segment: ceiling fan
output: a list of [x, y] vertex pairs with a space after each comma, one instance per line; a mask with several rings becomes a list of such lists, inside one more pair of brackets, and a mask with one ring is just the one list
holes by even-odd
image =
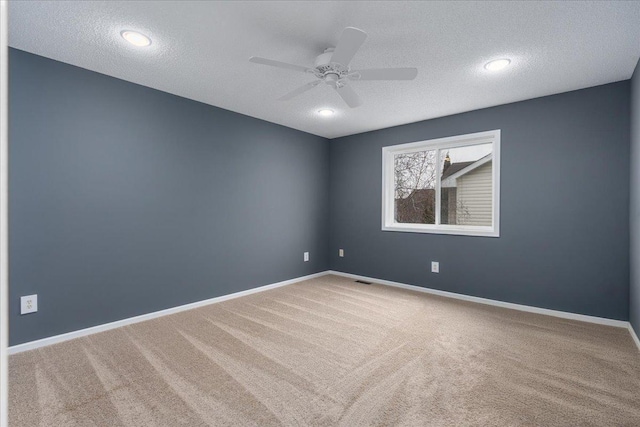
[[317, 79], [298, 88], [278, 99], [283, 100], [289, 100], [324, 83], [334, 88], [338, 94], [350, 108], [355, 108], [362, 104], [360, 98], [349, 84], [349, 80], [413, 80], [417, 75], [417, 68], [385, 68], [353, 70], [348, 65], [366, 39], [367, 35], [364, 31], [353, 27], [347, 27], [343, 31], [336, 47], [327, 49], [315, 59], [314, 67], [307, 67], [259, 57], [254, 56], [249, 59], [250, 62], [306, 73], [314, 75]]

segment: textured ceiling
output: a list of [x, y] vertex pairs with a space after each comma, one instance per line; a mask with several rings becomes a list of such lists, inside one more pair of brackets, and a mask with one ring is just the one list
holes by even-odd
[[[318, 135], [332, 138], [626, 79], [630, 78], [640, 55], [640, 2], [309, 2], [65, 1], [15, 1], [10, 2], [10, 46], [136, 83]], [[344, 27], [353, 26], [368, 32], [368, 38], [351, 63], [352, 68], [418, 67], [418, 77], [412, 81], [359, 81], [351, 83], [364, 102], [360, 108], [349, 109], [330, 87], [323, 85], [285, 103], [276, 98], [312, 80], [313, 76], [247, 62], [254, 55], [309, 66], [326, 47], [335, 45]], [[119, 35], [122, 29], [135, 29], [150, 36], [154, 43], [147, 49], [129, 46]], [[489, 59], [511, 57], [513, 66], [495, 74], [482, 69]], [[337, 114], [329, 119], [315, 114], [319, 108], [333, 108]]]

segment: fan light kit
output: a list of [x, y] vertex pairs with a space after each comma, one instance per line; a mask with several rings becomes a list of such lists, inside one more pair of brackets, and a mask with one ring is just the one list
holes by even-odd
[[[362, 104], [358, 94], [349, 86], [349, 81], [366, 80], [413, 80], [417, 75], [417, 68], [381, 68], [375, 69], [353, 70], [348, 65], [364, 42], [367, 36], [365, 32], [357, 28], [347, 27], [343, 32], [335, 48], [328, 48], [317, 57], [313, 67], [307, 67], [254, 56], [249, 59], [250, 62], [296, 71], [313, 75], [316, 79], [289, 93], [279, 99], [284, 101], [289, 100], [324, 83], [333, 88], [349, 107], [354, 108]], [[324, 115], [319, 110], [319, 114]]]
[[143, 34], [133, 31], [129, 30], [121, 31], [121, 36], [127, 41], [133, 45], [139, 47], [145, 47], [151, 45], [151, 39]]
[[321, 109], [320, 111], [319, 109], [317, 113], [322, 116], [327, 117], [332, 116], [334, 113], [334, 111], [330, 109]]
[[504, 59], [499, 59], [491, 61], [486, 64], [485, 64], [484, 68], [490, 71], [498, 71], [503, 69], [508, 66], [511, 62], [511, 60], [506, 58], [502, 58]]

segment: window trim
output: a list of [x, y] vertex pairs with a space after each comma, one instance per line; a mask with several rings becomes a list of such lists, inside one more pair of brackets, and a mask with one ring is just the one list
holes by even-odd
[[[494, 130], [421, 141], [382, 147], [382, 231], [441, 234], [473, 236], [492, 237], [500, 237], [500, 150], [501, 130]], [[440, 216], [441, 190], [440, 186], [441, 168], [440, 161], [437, 162], [435, 196], [436, 206], [436, 224], [408, 224], [395, 222], [394, 212], [395, 194], [394, 154], [406, 153], [429, 150], [436, 150], [437, 159], [440, 159], [440, 150], [486, 143], [493, 143], [492, 160], [493, 164], [492, 169], [492, 226], [474, 226], [439, 224]]]

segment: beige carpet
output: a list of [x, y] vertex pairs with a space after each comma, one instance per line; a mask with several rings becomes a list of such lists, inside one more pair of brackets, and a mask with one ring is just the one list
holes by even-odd
[[431, 426], [640, 426], [640, 355], [627, 330], [594, 325], [480, 305], [378, 285], [363, 285], [341, 277], [324, 277], [11, 356], [10, 363], [10, 426], [270, 426], [274, 425], [349, 426], [390, 425]]

